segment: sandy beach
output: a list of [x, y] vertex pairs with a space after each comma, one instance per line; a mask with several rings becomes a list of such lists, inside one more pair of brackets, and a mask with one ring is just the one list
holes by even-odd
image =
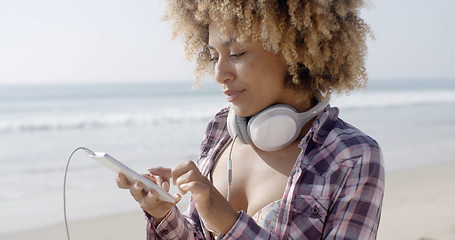
[[386, 188], [378, 239], [391, 240], [391, 239], [430, 240], [451, 240], [455, 239], [455, 166], [455, 162], [446, 163], [395, 172], [386, 175]]
[[[434, 165], [397, 171], [386, 174], [386, 191], [378, 239], [391, 240], [401, 240], [405, 239], [416, 240], [444, 240], [455, 239], [455, 197], [455, 162], [450, 162]], [[71, 239], [97, 240], [106, 239], [112, 240], [121, 239], [138, 240], [145, 239], [145, 223], [142, 212], [137, 211], [90, 219], [70, 222]], [[66, 239], [65, 226], [62, 224], [1, 236], [1, 240], [43, 239], [50, 240], [57, 240]]]

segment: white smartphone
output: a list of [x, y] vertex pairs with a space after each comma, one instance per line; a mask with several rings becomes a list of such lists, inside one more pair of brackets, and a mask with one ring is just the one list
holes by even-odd
[[101, 152], [94, 152], [94, 154], [90, 154], [91, 157], [99, 162], [116, 173], [121, 173], [125, 175], [129, 182], [141, 181], [144, 185], [144, 189], [148, 191], [152, 189], [158, 193], [158, 199], [169, 202], [174, 203], [177, 201], [173, 196], [163, 189], [151, 181], [140, 174], [139, 174], [111, 156], [105, 153]]

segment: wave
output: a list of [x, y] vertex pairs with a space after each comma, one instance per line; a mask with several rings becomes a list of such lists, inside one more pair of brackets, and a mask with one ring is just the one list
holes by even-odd
[[[201, 121], [207, 122], [223, 105], [223, 103], [207, 103], [205, 104], [199, 104], [188, 108], [188, 106], [178, 106], [171, 108], [163, 108], [146, 111], [127, 111], [111, 112], [107, 113], [69, 112], [33, 113], [28, 116], [16, 116], [8, 119], [0, 118], [0, 132], [17, 131], [39, 131], [54, 130], [77, 129], [88, 129], [122, 127], [146, 127], [160, 124], [200, 122]], [[330, 105], [345, 109], [378, 108], [401, 107], [429, 104], [450, 104], [455, 103], [455, 90], [449, 90], [445, 91], [407, 91], [357, 92], [347, 96], [334, 96]]]
[[35, 116], [27, 119], [19, 118], [12, 119], [8, 121], [0, 120], [0, 132], [11, 131], [35, 131], [75, 129], [90, 129], [99, 128], [122, 127], [149, 126], [167, 123], [179, 123], [203, 121], [208, 121], [214, 112], [208, 109], [196, 111], [190, 110], [179, 110], [175, 109], [165, 110], [148, 112], [93, 113], [82, 113], [60, 114], [52, 116]]
[[332, 98], [332, 105], [347, 109], [360, 108], [376, 108], [399, 107], [405, 107], [418, 105], [435, 104], [448, 104], [455, 103], [455, 90], [442, 90], [438, 91], [400, 91], [366, 92], [357, 92], [347, 96], [336, 96]]

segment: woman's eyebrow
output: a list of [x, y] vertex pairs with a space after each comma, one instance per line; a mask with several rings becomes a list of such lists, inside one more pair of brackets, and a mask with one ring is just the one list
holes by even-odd
[[[228, 46], [234, 42], [236, 42], [236, 39], [231, 38], [227, 40], [222, 43], [223, 48], [224, 47]], [[209, 44], [207, 46], [208, 49], [215, 50], [215, 48]]]

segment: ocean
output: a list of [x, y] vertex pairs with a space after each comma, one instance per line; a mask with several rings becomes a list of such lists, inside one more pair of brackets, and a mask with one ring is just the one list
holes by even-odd
[[[62, 194], [64, 170], [68, 158], [73, 149], [84, 146], [96, 151], [108, 153], [137, 171], [144, 172], [150, 167], [159, 165], [170, 167], [182, 161], [196, 159], [206, 124], [215, 113], [228, 104], [217, 85], [206, 81], [196, 90], [192, 90], [192, 81], [185, 82], [157, 83], [64, 84], [0, 86], [0, 235], [17, 231], [63, 222], [63, 199]], [[340, 108], [340, 117], [376, 139], [382, 148], [387, 172], [455, 160], [450, 151], [455, 148], [455, 79], [443, 80], [371, 80], [365, 90], [356, 91], [347, 96], [333, 96], [331, 105]], [[127, 191], [117, 189], [114, 174], [92, 159], [82, 150], [74, 155], [69, 166], [67, 188], [68, 214], [70, 221], [85, 218], [139, 209]]]

